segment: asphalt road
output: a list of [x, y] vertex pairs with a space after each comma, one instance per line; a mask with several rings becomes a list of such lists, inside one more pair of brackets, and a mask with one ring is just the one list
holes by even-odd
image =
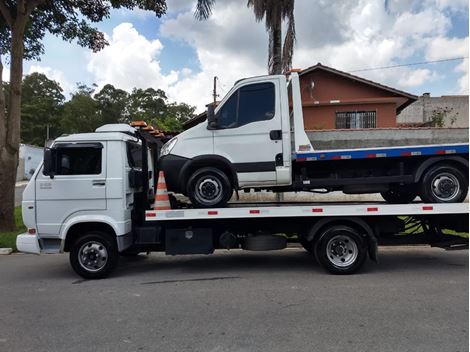
[[32, 256], [20, 254], [0, 257], [0, 351], [243, 351], [464, 351], [468, 350], [468, 304], [469, 290], [468, 251], [447, 251], [423, 247], [380, 249], [380, 265], [369, 263], [361, 274], [350, 276], [336, 276], [325, 274], [302, 249], [289, 249], [279, 252], [258, 253], [237, 251], [221, 252], [211, 256], [189, 256], [171, 257], [157, 254], [122, 260], [119, 269], [111, 278], [99, 281], [83, 281], [70, 270], [67, 255]]

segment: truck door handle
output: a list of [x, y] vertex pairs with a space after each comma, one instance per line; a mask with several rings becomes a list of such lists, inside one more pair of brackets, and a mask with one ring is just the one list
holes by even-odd
[[105, 180], [93, 180], [92, 183], [93, 186], [105, 186], [106, 183]]
[[270, 133], [270, 139], [273, 140], [282, 140], [282, 131], [280, 130], [271, 130]]

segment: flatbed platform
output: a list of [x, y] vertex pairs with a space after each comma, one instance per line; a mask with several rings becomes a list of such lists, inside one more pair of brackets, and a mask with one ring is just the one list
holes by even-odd
[[145, 216], [146, 221], [158, 221], [193, 220], [205, 219], [254, 218], [277, 218], [300, 217], [351, 216], [400, 216], [423, 215], [448, 214], [465, 214], [469, 212], [469, 207], [468, 203], [447, 203], [428, 204], [424, 203], [396, 204], [390, 204], [378, 202], [331, 203], [322, 202], [324, 203], [308, 203], [304, 204], [284, 203], [279, 204], [267, 203], [254, 203], [250, 204], [244, 203], [231, 203], [230, 207], [209, 209], [185, 209], [163, 210], [150, 210], [146, 211]]

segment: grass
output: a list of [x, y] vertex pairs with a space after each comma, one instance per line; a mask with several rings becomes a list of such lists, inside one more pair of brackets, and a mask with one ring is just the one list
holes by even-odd
[[8, 232], [0, 232], [0, 248], [13, 248], [14, 251], [16, 251], [16, 239], [17, 235], [22, 233], [26, 231], [26, 228], [23, 223], [22, 218], [21, 211], [21, 207], [16, 207], [14, 211], [15, 213], [16, 231]]

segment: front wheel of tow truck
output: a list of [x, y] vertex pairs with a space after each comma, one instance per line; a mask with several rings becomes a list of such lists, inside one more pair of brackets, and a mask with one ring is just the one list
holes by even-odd
[[78, 238], [72, 246], [70, 253], [70, 262], [73, 269], [77, 274], [86, 279], [99, 279], [107, 277], [117, 266], [119, 255], [116, 243], [110, 235], [104, 232], [96, 231], [91, 231]]
[[188, 186], [187, 193], [193, 206], [197, 208], [204, 208], [223, 207], [231, 198], [233, 191], [230, 180], [224, 172], [216, 168], [210, 167], [205, 167], [195, 171], [190, 177], [188, 181]]
[[334, 225], [324, 230], [320, 235], [314, 246], [315, 256], [319, 263], [329, 272], [335, 274], [352, 274], [361, 268], [365, 261], [367, 256], [367, 243], [354, 228], [344, 225]]

